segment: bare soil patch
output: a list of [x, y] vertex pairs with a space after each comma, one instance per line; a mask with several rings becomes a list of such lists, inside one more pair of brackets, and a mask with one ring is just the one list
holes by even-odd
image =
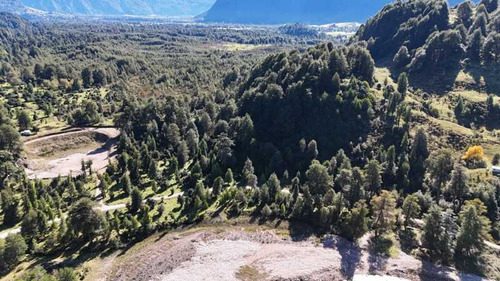
[[120, 134], [118, 130], [113, 128], [84, 128], [82, 130], [46, 136], [25, 142], [26, 159], [23, 161], [29, 178], [54, 178], [60, 175], [65, 176], [70, 174], [77, 175], [81, 172], [81, 161], [92, 161], [92, 169], [95, 171], [103, 169], [107, 166], [112, 155], [115, 150], [115, 145], [117, 138]]
[[292, 239], [279, 236], [269, 231], [246, 232], [242, 230], [215, 229], [166, 235], [156, 239], [139, 248], [133, 248], [114, 259], [111, 273], [106, 280], [153, 280], [158, 281], [181, 280], [213, 280], [226, 281], [249, 280], [287, 280], [291, 281], [328, 280], [389, 280], [393, 281], [414, 280], [485, 280], [475, 276], [461, 274], [452, 268], [435, 266], [402, 253], [396, 258], [383, 257], [371, 252], [363, 245], [357, 246], [337, 236], [328, 237], [320, 244], [313, 238], [294, 243]]

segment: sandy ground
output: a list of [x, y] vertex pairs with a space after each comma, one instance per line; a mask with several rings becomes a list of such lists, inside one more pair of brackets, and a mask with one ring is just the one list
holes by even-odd
[[121, 257], [108, 264], [110, 273], [105, 280], [146, 280], [161, 281], [184, 280], [196, 281], [207, 280], [227, 281], [246, 280], [278, 280], [299, 281], [322, 280], [390, 281], [423, 280], [462, 280], [473, 281], [484, 280], [477, 276], [463, 275], [448, 267], [439, 267], [423, 262], [403, 253], [397, 258], [385, 258], [369, 252], [363, 245], [358, 247], [340, 237], [332, 236], [320, 244], [312, 239], [294, 243], [288, 238], [284, 238], [269, 232], [260, 232], [250, 233], [239, 230], [213, 230], [181, 235], [166, 235], [131, 253], [122, 254]]
[[112, 128], [86, 128], [81, 131], [64, 133], [39, 138], [28, 141], [24, 144], [36, 148], [36, 143], [42, 141], [46, 142], [52, 139], [56, 141], [59, 137], [67, 137], [73, 134], [80, 134], [83, 132], [98, 132], [107, 135], [110, 139], [107, 144], [102, 147], [88, 151], [85, 153], [74, 153], [61, 158], [53, 159], [27, 159], [25, 162], [27, 166], [25, 170], [29, 178], [47, 179], [54, 178], [60, 175], [65, 176], [70, 174], [77, 175], [81, 172], [81, 161], [83, 160], [88, 161], [89, 160], [93, 161], [92, 169], [95, 171], [101, 170], [107, 166], [111, 155], [115, 149], [113, 139], [116, 139], [120, 134], [119, 130]]

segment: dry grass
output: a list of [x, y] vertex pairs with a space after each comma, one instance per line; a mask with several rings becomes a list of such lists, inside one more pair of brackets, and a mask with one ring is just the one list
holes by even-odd
[[89, 151], [100, 148], [107, 140], [107, 136], [93, 132], [82, 132], [63, 136], [51, 138], [50, 139], [31, 142], [25, 145], [25, 150], [29, 158], [55, 159], [60, 158], [77, 153], [86, 153]]
[[257, 281], [266, 279], [268, 276], [268, 274], [261, 272], [256, 268], [252, 266], [245, 265], [240, 268], [236, 274], [237, 278], [243, 281]]
[[[488, 95], [487, 93], [475, 91], [476, 90], [458, 90], [460, 91], [456, 91], [450, 92], [450, 94], [456, 97], [460, 96], [466, 100], [470, 101], [471, 102], [486, 102]], [[494, 100], [496, 103], [500, 102], [500, 97], [496, 96], [495, 95]]]

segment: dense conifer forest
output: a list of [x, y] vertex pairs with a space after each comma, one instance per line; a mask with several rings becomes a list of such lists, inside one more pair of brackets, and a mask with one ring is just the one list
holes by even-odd
[[[500, 46], [498, 1], [484, 0], [477, 5], [467, 1], [451, 9], [446, 1], [411, 0], [390, 4], [365, 23], [347, 44], [299, 25], [247, 28], [243, 26], [96, 22], [31, 22], [7, 13], [0, 14], [0, 223], [0, 273], [8, 280], [80, 280], [92, 275], [82, 264], [98, 256], [127, 250], [152, 236], [205, 225], [236, 224], [244, 219], [258, 225], [277, 225], [285, 221], [291, 237], [339, 235], [356, 245], [369, 236], [370, 250], [386, 258], [400, 251], [421, 260], [493, 279], [500, 279], [499, 243], [500, 239], [500, 180], [491, 169], [500, 163], [500, 108], [496, 75]], [[105, 168], [96, 171], [91, 161], [82, 161], [79, 172], [50, 178], [28, 176], [33, 140], [81, 127], [115, 127], [119, 132]], [[57, 152], [37, 151], [37, 156], [57, 158]], [[82, 137], [59, 146], [70, 151]], [[352, 273], [343, 273], [343, 278], [352, 278]]]

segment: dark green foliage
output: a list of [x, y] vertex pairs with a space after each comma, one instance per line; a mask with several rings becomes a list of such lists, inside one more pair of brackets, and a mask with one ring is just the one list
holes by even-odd
[[396, 200], [393, 194], [387, 190], [383, 190], [379, 196], [375, 195], [371, 200], [372, 204], [372, 227], [375, 232], [375, 237], [379, 237], [383, 233], [391, 232], [394, 226], [395, 222], [395, 216], [394, 212], [396, 207]]
[[491, 32], [485, 40], [482, 50], [481, 54], [483, 59], [486, 64], [496, 64], [500, 63], [500, 34], [499, 34], [495, 32]]
[[28, 114], [26, 111], [23, 110], [19, 112], [17, 117], [20, 130], [22, 131], [26, 130], [31, 129], [32, 125], [32, 119]]
[[478, 211], [475, 206], [468, 206], [464, 211], [464, 215], [461, 221], [461, 226], [458, 233], [457, 238], [456, 254], [461, 255], [467, 257], [471, 257], [472, 255], [476, 255], [482, 252], [484, 248], [484, 244], [482, 234], [484, 226], [482, 222], [479, 217]]
[[454, 238], [457, 228], [452, 212], [449, 211], [443, 212], [439, 206], [433, 205], [424, 219], [424, 224], [421, 238], [423, 247], [426, 249], [426, 254], [434, 261], [440, 261], [445, 264], [449, 264], [452, 258], [454, 250]]
[[107, 225], [105, 219], [103, 215], [97, 211], [93, 209], [94, 203], [88, 198], [83, 198], [75, 203], [70, 209], [68, 213], [68, 217], [69, 227], [76, 235], [81, 234], [84, 241], [91, 241], [100, 235], [102, 235]]
[[350, 240], [355, 241], [364, 235], [368, 230], [368, 225], [369, 219], [367, 216], [369, 212], [367, 207], [365, 201], [362, 200], [357, 202], [353, 209], [346, 215], [342, 222], [342, 232], [345, 237]]
[[408, 48], [405, 46], [401, 46], [399, 50], [396, 54], [393, 59], [393, 68], [394, 66], [397, 70], [398, 69], [402, 68], [408, 65], [411, 61], [411, 57], [409, 53]]
[[129, 174], [128, 173], [124, 173], [120, 180], [120, 186], [124, 193], [126, 194], [130, 194], [131, 190], [132, 190], [132, 186]]
[[328, 169], [317, 161], [313, 161], [306, 173], [307, 181], [309, 187], [312, 195], [319, 194], [326, 194], [327, 190], [331, 188], [332, 181], [332, 177], [328, 173]]
[[437, 198], [440, 198], [441, 190], [443, 186], [450, 178], [451, 171], [453, 170], [453, 165], [452, 152], [449, 150], [445, 149], [432, 153], [427, 162], [427, 166], [430, 176], [433, 181], [433, 187], [434, 193]]
[[473, 9], [473, 3], [470, 1], [465, 1], [458, 5], [457, 10], [457, 17], [460, 22], [466, 27], [470, 27], [472, 23]]
[[462, 38], [459, 31], [455, 30], [445, 30], [447, 31], [435, 32], [429, 36], [424, 46], [416, 51], [415, 57], [410, 66], [410, 71], [414, 73], [426, 72], [430, 71], [442, 74], [442, 71], [453, 70], [459, 67], [459, 63], [465, 53], [461, 45], [462, 41]]
[[[324, 45], [309, 49], [307, 53], [302, 55], [295, 53], [272, 55], [252, 70], [250, 77], [240, 89], [239, 105], [242, 114], [248, 113], [252, 119], [255, 130], [255, 138], [262, 143], [271, 142], [280, 152], [287, 164], [301, 163], [304, 168], [308, 163], [302, 161], [315, 159], [315, 149], [308, 148], [309, 153], [304, 154], [296, 153], [297, 149], [292, 150], [291, 154], [286, 152], [287, 148], [295, 147], [303, 138], [309, 141], [314, 140], [321, 155], [330, 156], [342, 147], [346, 147], [350, 141], [357, 141], [369, 124], [365, 119], [373, 113], [374, 98], [369, 91], [369, 85], [361, 80], [371, 83], [374, 63], [367, 51], [360, 47], [353, 47], [335, 50], [331, 54]], [[348, 69], [346, 75], [353, 75], [359, 79], [353, 78], [347, 83], [343, 83], [338, 91], [331, 81], [334, 74], [338, 73], [341, 79], [344, 67]], [[342, 57], [346, 57], [348, 65], [342, 66]], [[332, 59], [333, 55], [340, 58]], [[252, 159], [258, 159], [263, 156], [259, 156]], [[294, 171], [301, 167], [295, 167]]]
[[10, 151], [15, 154], [19, 153], [21, 146], [19, 133], [10, 125], [6, 124], [1, 124], [0, 127], [0, 150], [5, 150]]
[[20, 218], [19, 209], [19, 202], [18, 200], [11, 189], [5, 189], [1, 191], [1, 193], [2, 211], [4, 216], [3, 219], [3, 224], [6, 225], [11, 225], [17, 223]]
[[426, 170], [425, 163], [429, 155], [428, 142], [427, 135], [422, 128], [417, 133], [413, 141], [410, 156], [409, 162], [410, 166], [409, 177], [410, 182], [409, 189], [404, 191], [412, 193], [422, 189], [423, 182]]
[[420, 0], [402, 2], [401, 1], [388, 5], [384, 9], [362, 26], [355, 36], [353, 41], [368, 41], [368, 48], [376, 60], [386, 57], [393, 58], [405, 41], [408, 51], [412, 51], [424, 45], [430, 34], [434, 32], [436, 27], [439, 31], [448, 28], [448, 19], [449, 15], [447, 2], [443, 0], [432, 1]]
[[365, 175], [366, 173], [367, 190], [373, 194], [379, 194], [382, 186], [382, 182], [380, 164], [377, 160], [371, 160], [367, 165], [365, 169], [366, 170]]
[[0, 246], [0, 271], [4, 271], [11, 268], [21, 261], [22, 257], [25, 255], [27, 248], [25, 241], [20, 234], [10, 234], [5, 240], [5, 244]]
[[73, 113], [71, 117], [70, 123], [74, 125], [84, 126], [87, 125], [93, 125], [99, 122], [100, 122], [101, 118], [100, 114], [98, 110], [98, 107], [96, 103], [92, 101], [84, 101], [81, 107], [81, 108], [76, 109]]
[[138, 211], [141, 207], [142, 205], [143, 197], [141, 192], [137, 187], [132, 190], [131, 197], [130, 211], [134, 213]]

